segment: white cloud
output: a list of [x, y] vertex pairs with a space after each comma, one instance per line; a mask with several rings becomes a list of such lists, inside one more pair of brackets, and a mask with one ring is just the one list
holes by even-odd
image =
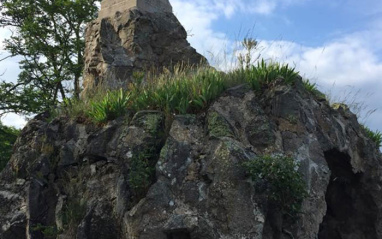
[[[377, 93], [382, 92], [382, 84], [379, 79], [382, 74], [382, 60], [378, 54], [382, 49], [382, 45], [378, 44], [382, 41], [382, 21], [376, 20], [367, 29], [330, 40], [321, 46], [314, 47], [301, 45], [293, 42], [283, 41], [260, 41], [260, 46], [262, 57], [288, 63], [295, 66], [302, 74], [311, 79], [316, 80], [321, 89], [325, 92], [331, 91], [335, 98], [340, 100], [345, 98], [350, 85], [355, 89], [353, 100], [363, 103], [363, 112], [359, 113], [365, 117], [368, 110], [378, 109], [378, 111], [362, 121], [368, 122], [372, 129], [382, 130], [380, 123], [382, 116], [382, 95]], [[228, 18], [239, 12], [249, 12], [261, 14], [271, 14], [278, 6], [302, 3], [305, 0], [291, 0], [282, 2], [277, 0], [263, 0], [253, 1], [239, 0], [235, 1], [225, 0], [204, 1], [198, 0], [188, 3], [183, 0], [173, 0], [172, 3], [179, 19], [186, 29], [192, 29], [194, 36], [190, 38], [190, 42], [199, 52], [204, 53], [211, 51], [217, 56], [220, 49], [231, 50], [238, 44], [231, 40], [223, 33], [214, 31], [211, 25], [222, 17]], [[335, 89], [332, 88], [335, 83]]]

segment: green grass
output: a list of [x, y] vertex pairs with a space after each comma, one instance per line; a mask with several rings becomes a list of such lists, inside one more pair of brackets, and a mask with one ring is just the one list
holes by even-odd
[[0, 173], [6, 165], [10, 159], [13, 152], [13, 146], [16, 141], [16, 140], [20, 133], [20, 130], [10, 127], [3, 125], [2, 124], [0, 120]]
[[132, 75], [136, 78], [127, 90], [107, 91], [101, 88], [90, 97], [85, 99], [70, 101], [66, 101], [60, 112], [75, 118], [81, 117], [96, 123], [104, 123], [124, 115], [129, 112], [134, 113], [141, 110], [158, 110], [164, 112], [168, 115], [192, 113], [200, 112], [204, 110], [228, 88], [237, 85], [245, 83], [249, 84], [254, 90], [259, 91], [270, 84], [277, 79], [281, 79], [287, 84], [293, 84], [298, 77], [298, 73], [295, 69], [288, 66], [272, 62], [268, 63], [261, 59], [257, 64], [249, 67], [237, 69], [227, 73], [221, 72], [209, 67], [193, 68], [187, 68], [183, 66], [172, 73], [166, 73], [158, 76], [144, 77], [143, 73]]
[[117, 91], [108, 91], [103, 99], [99, 100], [92, 100], [90, 103], [90, 108], [87, 115], [95, 121], [101, 123], [109, 121], [107, 120], [112, 120], [126, 114], [130, 96], [126, 91], [121, 89]]
[[382, 132], [381, 132], [377, 130], [378, 131], [373, 131], [369, 128], [367, 126], [361, 125], [362, 127], [365, 131], [368, 137], [376, 144], [378, 148], [382, 147]]

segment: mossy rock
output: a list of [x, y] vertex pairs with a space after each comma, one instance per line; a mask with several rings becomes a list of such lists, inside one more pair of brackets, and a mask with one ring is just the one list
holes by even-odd
[[158, 134], [163, 134], [164, 131], [164, 127], [165, 117], [163, 113], [159, 111], [141, 111], [137, 113], [136, 113], [132, 120], [131, 124], [144, 129], [145, 131], [153, 136], [158, 137]]
[[349, 108], [346, 104], [342, 103], [335, 103], [330, 106], [335, 110], [338, 110], [343, 109], [341, 110], [348, 111], [349, 109]]
[[208, 128], [209, 136], [215, 138], [228, 137], [235, 138], [235, 135], [231, 126], [224, 117], [216, 112], [209, 112], [207, 116]]

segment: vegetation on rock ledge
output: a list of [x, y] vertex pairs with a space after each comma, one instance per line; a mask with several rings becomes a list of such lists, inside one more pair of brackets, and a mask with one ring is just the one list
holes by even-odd
[[243, 163], [251, 179], [255, 182], [255, 186], [261, 193], [263, 192], [267, 194], [269, 200], [279, 207], [279, 210], [283, 213], [293, 216], [300, 212], [301, 205], [307, 194], [306, 187], [302, 175], [297, 171], [298, 165], [293, 158], [279, 155], [272, 156], [266, 155], [257, 157], [250, 161]]
[[211, 68], [191, 68], [187, 70], [177, 70], [173, 73], [169, 73], [154, 77], [148, 77], [143, 82], [142, 78], [134, 79], [125, 92], [121, 90], [105, 92], [102, 88], [97, 91], [88, 99], [79, 101], [75, 100], [65, 102], [65, 106], [62, 110], [73, 117], [84, 116], [97, 123], [103, 123], [116, 118], [127, 112], [134, 113], [141, 110], [158, 110], [164, 112], [169, 115], [174, 114], [181, 114], [202, 112], [205, 109], [228, 88], [234, 86], [242, 84], [249, 84], [255, 91], [259, 91], [270, 84], [277, 79], [281, 79], [288, 84], [293, 84], [298, 78], [298, 72], [286, 65], [282, 65], [275, 63], [267, 63], [263, 60], [255, 66], [237, 69], [227, 73], [221, 72]]
[[13, 145], [15, 142], [20, 132], [20, 131], [12, 127], [8, 127], [1, 124], [1, 121], [0, 124], [0, 171], [5, 167], [11, 156], [13, 151]]

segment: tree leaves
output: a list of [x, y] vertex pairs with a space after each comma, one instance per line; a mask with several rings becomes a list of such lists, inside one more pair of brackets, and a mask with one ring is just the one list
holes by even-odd
[[18, 55], [24, 58], [20, 63], [21, 72], [15, 85], [4, 81], [0, 83], [0, 110], [11, 112], [28, 114], [41, 112], [63, 100], [70, 94], [78, 98], [80, 91], [79, 83], [82, 76], [84, 43], [84, 32], [85, 24], [95, 18], [98, 9], [94, 3], [99, 0], [4, 0], [0, 3], [3, 13], [0, 18], [0, 27], [12, 27], [13, 35], [5, 41], [5, 48], [14, 56]]

